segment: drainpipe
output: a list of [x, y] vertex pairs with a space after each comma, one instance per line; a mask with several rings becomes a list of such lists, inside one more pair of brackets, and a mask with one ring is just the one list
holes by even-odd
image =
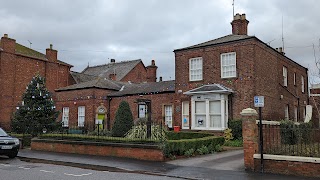
[[107, 130], [110, 131], [111, 130], [110, 127], [110, 106], [112, 98], [108, 96], [107, 97], [107, 102], [108, 106], [107, 113]]

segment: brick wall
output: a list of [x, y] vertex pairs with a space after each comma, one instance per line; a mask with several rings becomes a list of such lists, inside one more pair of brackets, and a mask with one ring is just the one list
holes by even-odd
[[130, 81], [134, 83], [146, 82], [147, 80], [147, 72], [145, 67], [141, 62], [135, 66], [122, 80], [121, 78], [121, 81], [126, 82]]
[[66, 153], [81, 154], [93, 155], [102, 156], [111, 156], [136, 159], [152, 161], [164, 161], [164, 156], [161, 149], [157, 148], [156, 146], [140, 145], [132, 145], [108, 143], [101, 143], [79, 142], [58, 141], [46, 140], [32, 140], [31, 145], [31, 149], [34, 150], [46, 151]]
[[[154, 94], [144, 95], [142, 96], [138, 95], [119, 97], [112, 97], [111, 104], [110, 103], [111, 112], [110, 117], [111, 123], [111, 127], [114, 121], [115, 115], [120, 103], [123, 101], [127, 101], [129, 103], [131, 111], [132, 111], [134, 119], [138, 119], [138, 108], [137, 99], [147, 99], [151, 100], [152, 117], [152, 121], [154, 122], [161, 123], [161, 121], [164, 125], [164, 105], [173, 105], [173, 115], [176, 113], [174, 103], [174, 99], [175, 93], [165, 93], [163, 94]], [[175, 122], [174, 120], [173, 125], [177, 125], [177, 124], [176, 120]]]

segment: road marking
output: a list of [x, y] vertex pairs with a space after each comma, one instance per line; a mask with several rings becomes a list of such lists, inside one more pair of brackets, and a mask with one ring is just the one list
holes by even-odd
[[54, 173], [54, 171], [52, 171], [40, 170], [42, 172], [50, 173]]
[[78, 177], [91, 175], [93, 173], [83, 174], [78, 175], [72, 174], [64, 173], [65, 175]]
[[29, 170], [31, 168], [21, 167], [17, 167], [21, 169]]
[[0, 165], [8, 167], [11, 165], [8, 164], [0, 164]]

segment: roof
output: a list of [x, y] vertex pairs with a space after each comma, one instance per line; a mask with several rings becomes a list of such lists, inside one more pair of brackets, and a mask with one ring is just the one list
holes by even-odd
[[226, 87], [220, 84], [210, 84], [208, 85], [204, 85], [200, 87], [190, 90], [184, 93], [184, 94], [188, 95], [199, 94], [216, 93], [223, 94], [229, 94], [233, 92], [232, 89]]
[[81, 72], [82, 73], [89, 75], [104, 77], [106, 77], [108, 78], [110, 74], [116, 74], [116, 80], [119, 81], [125, 77], [136, 65], [142, 62], [141, 58], [136, 60], [124, 61], [120, 62], [112, 63], [109, 63], [104, 65], [100, 65], [91, 67], [88, 67]]
[[98, 76], [89, 75], [77, 72], [71, 71], [70, 73], [73, 78], [77, 84], [84, 82], [91, 81], [98, 78]]
[[171, 81], [151, 82], [147, 83], [133, 84], [125, 84], [118, 92], [114, 92], [108, 95], [108, 96], [115, 97], [128, 95], [147, 94], [151, 93], [153, 94], [169, 92], [175, 92], [175, 81], [173, 80]]
[[[48, 59], [47, 59], [45, 54], [39, 52], [27, 47], [22, 45], [18, 43], [16, 43], [15, 51], [16, 53], [17, 54], [30, 57], [40, 59], [46, 61], [48, 61]], [[69, 64], [59, 60], [57, 60], [58, 63], [68, 66], [72, 67], [73, 66]]]
[[177, 49], [173, 51], [178, 51], [183, 50], [195, 48], [208, 46], [213, 45], [229, 42], [236, 41], [240, 40], [247, 39], [254, 37], [255, 36], [241, 35], [235, 35], [232, 34], [225, 36], [215, 39], [209, 41], [194, 45], [183, 48]]
[[93, 80], [85, 82], [84, 82], [77, 84], [72, 85], [65, 87], [60, 88], [55, 91], [60, 91], [75, 90], [80, 89], [97, 88], [102, 89], [117, 90], [117, 91], [121, 89], [121, 88], [124, 83], [118, 82], [104, 78], [98, 78]]

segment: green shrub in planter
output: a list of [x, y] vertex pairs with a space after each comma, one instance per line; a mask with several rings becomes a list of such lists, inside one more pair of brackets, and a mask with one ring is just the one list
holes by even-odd
[[228, 123], [228, 128], [232, 129], [233, 140], [234, 139], [242, 139], [242, 121], [241, 119], [239, 120], [229, 120]]
[[[129, 138], [144, 139], [148, 139], [147, 136], [147, 125], [139, 124], [141, 125], [136, 125], [126, 134], [125, 138]], [[151, 128], [151, 135], [150, 139], [154, 140], [158, 140], [161, 141], [166, 140], [166, 137], [165, 128], [164, 128], [159, 125], [152, 125]]]

